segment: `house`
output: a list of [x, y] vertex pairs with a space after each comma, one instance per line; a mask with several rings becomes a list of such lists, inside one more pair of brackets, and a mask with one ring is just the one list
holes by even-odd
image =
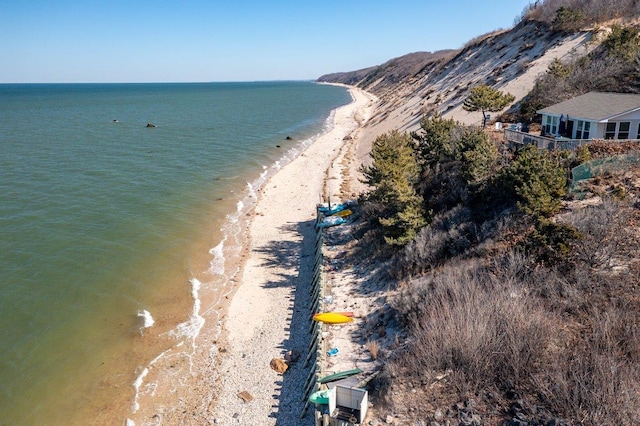
[[596, 139], [640, 139], [640, 94], [633, 94], [602, 92], [590, 92], [537, 111], [542, 117], [543, 136], [558, 137], [575, 140]]

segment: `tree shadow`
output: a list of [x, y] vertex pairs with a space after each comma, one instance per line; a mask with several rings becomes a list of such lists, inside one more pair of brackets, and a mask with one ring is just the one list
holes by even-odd
[[302, 241], [275, 241], [257, 250], [266, 256], [261, 267], [278, 267], [285, 271], [297, 271], [293, 273], [280, 273], [272, 280], [264, 284], [263, 288], [290, 288], [292, 292], [292, 302], [289, 306], [287, 336], [278, 347], [282, 352], [282, 358], [289, 350], [300, 354], [299, 361], [289, 363], [289, 369], [280, 377], [281, 381], [276, 382], [277, 390], [274, 396], [279, 402], [273, 405], [269, 417], [276, 418], [276, 426], [305, 425], [314, 425], [312, 407], [301, 417], [305, 404], [304, 385], [314, 364], [313, 360], [303, 367], [311, 342], [310, 326], [311, 322], [311, 281], [315, 258], [315, 245], [317, 234], [314, 220], [304, 222], [287, 224], [279, 231], [290, 233], [299, 233], [302, 237]]

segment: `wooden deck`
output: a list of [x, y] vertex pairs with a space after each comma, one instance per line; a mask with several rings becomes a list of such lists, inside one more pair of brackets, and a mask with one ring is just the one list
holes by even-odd
[[532, 134], [510, 129], [504, 129], [504, 140], [508, 143], [510, 148], [515, 148], [519, 146], [532, 145], [536, 145], [539, 149], [552, 150], [574, 150], [578, 147], [593, 142], [593, 139], [577, 139], [553, 138]]

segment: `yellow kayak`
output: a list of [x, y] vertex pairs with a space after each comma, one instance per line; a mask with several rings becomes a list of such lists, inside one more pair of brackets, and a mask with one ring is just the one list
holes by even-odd
[[343, 210], [334, 214], [334, 216], [345, 217], [349, 216], [353, 214], [353, 211], [349, 209], [345, 209], [347, 210]]
[[322, 313], [314, 315], [313, 319], [317, 321], [323, 322], [329, 324], [338, 324], [347, 323], [353, 321], [353, 318], [339, 313], [331, 312], [325, 312], [327, 313]]

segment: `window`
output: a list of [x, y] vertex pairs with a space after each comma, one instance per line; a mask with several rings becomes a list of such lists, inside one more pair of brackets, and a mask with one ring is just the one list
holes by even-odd
[[610, 122], [606, 124], [605, 137], [605, 139], [613, 139], [615, 138], [616, 124], [615, 122], [613, 123]]
[[557, 134], [558, 132], [558, 118], [556, 115], [555, 117], [551, 117], [551, 124], [550, 133], [553, 134]]
[[590, 137], [590, 128], [591, 122], [588, 121], [584, 123], [584, 129], [582, 135], [582, 139], [589, 139]]
[[630, 122], [620, 122], [618, 132], [617, 139], [629, 139]]
[[576, 139], [583, 139], [583, 135], [584, 121], [580, 120], [577, 121]]

